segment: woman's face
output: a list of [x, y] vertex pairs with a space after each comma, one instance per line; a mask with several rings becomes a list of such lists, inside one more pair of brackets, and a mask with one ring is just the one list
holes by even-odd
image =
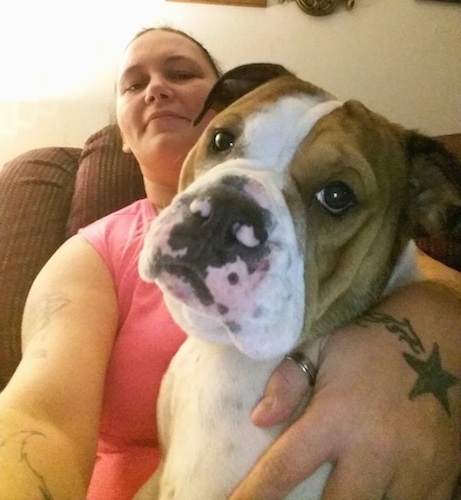
[[188, 153], [209, 121], [210, 117], [195, 127], [191, 123], [199, 112], [207, 95], [217, 78], [212, 67], [198, 46], [188, 39], [178, 34], [159, 30], [144, 33], [129, 45], [122, 60], [117, 80], [117, 119], [123, 137], [124, 151], [131, 151], [139, 162], [145, 178], [149, 181], [163, 186], [176, 188], [182, 163]]

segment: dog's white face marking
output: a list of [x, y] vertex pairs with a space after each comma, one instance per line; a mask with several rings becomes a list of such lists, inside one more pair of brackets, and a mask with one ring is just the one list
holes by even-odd
[[315, 98], [301, 94], [281, 98], [246, 117], [240, 142], [242, 146], [239, 157], [226, 160], [207, 171], [175, 198], [153, 223], [146, 238], [140, 259], [140, 275], [147, 281], [155, 281], [164, 293], [166, 303], [177, 323], [188, 333], [208, 341], [225, 344], [233, 343], [244, 353], [252, 358], [267, 359], [282, 355], [293, 348], [300, 336], [304, 320], [305, 297], [304, 282], [304, 256], [298, 245], [293, 220], [282, 194], [288, 167], [299, 145], [318, 120], [341, 105], [338, 101], [320, 102]]
[[250, 117], [245, 123], [243, 138], [247, 145], [245, 149], [245, 158], [254, 162], [254, 166], [273, 171], [277, 173], [283, 173], [293, 157], [300, 143], [309, 133], [318, 120], [343, 104], [337, 101], [329, 101], [321, 102], [318, 97], [299, 94], [284, 97], [272, 103]]

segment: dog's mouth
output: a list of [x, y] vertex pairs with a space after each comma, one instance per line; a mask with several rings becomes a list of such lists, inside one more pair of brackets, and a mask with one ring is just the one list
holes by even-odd
[[164, 255], [159, 252], [153, 260], [152, 277], [158, 281], [175, 297], [183, 302], [189, 302], [195, 297], [204, 306], [211, 306], [214, 302], [213, 296], [205, 282], [205, 276], [196, 267], [189, 263], [180, 261], [168, 255]]
[[203, 269], [195, 263], [194, 259], [184, 260], [157, 252], [152, 261], [151, 276], [163, 291], [171, 295], [185, 305], [201, 310], [206, 314], [218, 318], [224, 323], [236, 317], [240, 314], [246, 314], [253, 304], [265, 283], [265, 278], [271, 270], [272, 262], [269, 249], [267, 255], [263, 254], [249, 263], [241, 258], [237, 258], [218, 267], [209, 266]]

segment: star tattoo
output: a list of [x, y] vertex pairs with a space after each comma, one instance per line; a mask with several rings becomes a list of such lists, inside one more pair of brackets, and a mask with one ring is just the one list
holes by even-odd
[[440, 357], [438, 344], [435, 343], [432, 351], [427, 360], [422, 360], [412, 355], [405, 353], [403, 355], [408, 364], [417, 372], [418, 378], [409, 395], [410, 400], [414, 400], [417, 396], [428, 393], [432, 393], [440, 402], [449, 415], [451, 415], [448, 399], [448, 389], [459, 381], [457, 377], [443, 370]]

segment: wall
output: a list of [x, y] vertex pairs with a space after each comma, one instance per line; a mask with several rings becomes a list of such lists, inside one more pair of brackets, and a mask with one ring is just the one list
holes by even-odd
[[119, 55], [130, 38], [139, 28], [166, 22], [176, 27], [185, 29], [204, 43], [226, 68], [250, 61], [272, 61], [282, 63], [305, 78], [337, 95], [339, 99], [357, 98], [373, 109], [409, 127], [416, 127], [431, 135], [461, 132], [461, 5], [421, 0], [358, 0], [351, 13], [341, 4], [334, 14], [323, 18], [316, 18], [303, 13], [293, 0], [263, 8], [235, 7], [165, 2], [161, 0], [131, 0], [125, 4], [111, 0], [83, 0], [58, 4], [53, 0], [14, 0], [14, 5], [3, 6], [0, 21], [0, 164], [28, 149], [50, 145], [81, 146], [88, 135], [109, 122], [112, 116], [115, 74]]

